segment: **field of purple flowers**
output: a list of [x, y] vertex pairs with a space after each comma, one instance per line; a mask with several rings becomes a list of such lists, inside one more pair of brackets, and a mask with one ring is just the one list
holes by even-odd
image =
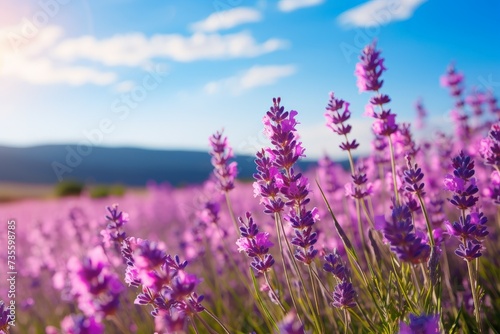
[[[236, 181], [237, 168], [228, 139], [218, 131], [209, 140], [214, 174], [205, 184], [177, 189], [166, 185], [150, 184], [146, 195], [128, 194], [119, 198], [92, 199], [85, 197], [16, 202], [0, 206], [0, 217], [7, 222], [15, 212], [16, 278], [15, 300], [7, 299], [10, 285], [0, 284], [0, 333], [72, 333], [260, 333], [498, 333], [500, 326], [500, 153], [500, 109], [492, 92], [466, 91], [462, 74], [451, 65], [440, 80], [452, 98], [454, 129], [448, 133], [430, 133], [424, 141], [415, 142], [410, 124], [399, 123], [389, 106], [391, 99], [383, 86], [384, 60], [375, 43], [365, 46], [355, 70], [359, 91], [365, 93], [368, 102], [365, 114], [373, 118], [372, 155], [355, 159], [358, 142], [351, 135], [349, 102], [332, 93], [326, 99], [325, 125], [344, 140], [340, 147], [350, 162], [350, 170], [324, 156], [313, 171], [302, 172], [295, 165], [305, 154], [297, 129], [301, 113], [284, 106], [278, 97], [263, 116], [264, 131], [270, 146], [256, 153], [254, 183]], [[422, 125], [426, 113], [423, 104], [417, 104], [418, 126]], [[9, 245], [10, 234], [1, 233], [0, 245]], [[7, 264], [7, 252], [1, 251], [0, 261]]]

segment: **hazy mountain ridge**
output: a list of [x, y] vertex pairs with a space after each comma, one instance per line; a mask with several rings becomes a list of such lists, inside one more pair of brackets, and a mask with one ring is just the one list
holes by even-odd
[[[132, 186], [141, 186], [152, 180], [158, 182], [168, 182], [174, 185], [192, 184], [202, 182], [208, 178], [213, 169], [208, 152], [175, 150], [160, 150], [124, 147], [78, 147], [74, 145], [43, 145], [23, 148], [0, 146], [0, 181], [37, 184], [52, 184], [66, 180], [75, 180], [97, 184], [110, 184], [119, 183]], [[254, 156], [238, 156], [234, 159], [238, 162], [239, 178], [250, 179], [255, 171]], [[314, 165], [314, 161], [303, 161], [298, 165], [304, 170]]]

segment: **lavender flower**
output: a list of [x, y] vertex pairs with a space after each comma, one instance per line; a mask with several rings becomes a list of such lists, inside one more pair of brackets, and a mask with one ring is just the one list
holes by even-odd
[[78, 302], [78, 306], [83, 313], [88, 316], [94, 316], [99, 320], [114, 314], [119, 306], [119, 298], [120, 294], [123, 290], [123, 286], [116, 275], [109, 270], [109, 265], [101, 247], [92, 250], [87, 257], [84, 257], [82, 261], [73, 256], [68, 262], [69, 277], [71, 284], [71, 292]]
[[[457, 222], [446, 224], [449, 234], [459, 239], [460, 243], [458, 247], [455, 251], [456, 255], [469, 262], [481, 256], [483, 248], [482, 244], [483, 240], [489, 233], [487, 230], [487, 217], [475, 207], [479, 197], [474, 195], [480, 191], [476, 185], [474, 165], [474, 161], [462, 152], [452, 160], [453, 172], [453, 176], [448, 175], [445, 180], [445, 188], [453, 192], [453, 196], [449, 200], [451, 204], [460, 209], [462, 214]], [[466, 214], [467, 209], [470, 213]]]
[[350, 280], [349, 272], [347, 268], [343, 262], [339, 254], [336, 251], [327, 255], [324, 258], [326, 262], [323, 266], [323, 270], [330, 273], [340, 281], [346, 281]]
[[[360, 92], [371, 91], [378, 93], [383, 84], [383, 80], [379, 79], [386, 69], [383, 64], [384, 59], [380, 57], [380, 51], [376, 49], [376, 41], [364, 48], [360, 57], [360, 61], [356, 65], [355, 75], [358, 79], [357, 84]], [[372, 127], [375, 134], [379, 136], [388, 136], [396, 132], [398, 128], [395, 120], [396, 115], [392, 113], [390, 109], [384, 109], [384, 105], [388, 104], [391, 100], [388, 95], [379, 94], [370, 99], [370, 104], [367, 105], [365, 114], [376, 119]], [[380, 107], [380, 112], [375, 111], [375, 106]]]
[[410, 322], [408, 325], [402, 321], [400, 323], [400, 329], [399, 334], [435, 334], [440, 333], [439, 326], [439, 315], [425, 315], [417, 316], [413, 314], [409, 314]]
[[309, 183], [307, 178], [300, 173], [295, 173], [294, 164], [305, 154], [296, 129], [297, 122], [295, 118], [297, 111], [284, 111], [284, 107], [280, 105], [281, 99], [275, 98], [271, 107], [263, 119], [265, 135], [270, 139], [273, 146], [257, 154], [257, 165], [258, 172], [255, 176], [256, 181], [254, 185], [257, 194], [261, 195], [266, 208], [265, 212], [271, 214], [280, 213], [286, 205], [289, 209], [284, 217], [294, 229], [294, 234], [291, 243], [297, 246], [294, 256], [298, 260], [306, 264], [310, 264], [318, 252], [313, 247], [317, 240], [317, 234], [312, 227], [319, 218], [315, 208], [309, 210], [305, 207], [309, 202]]
[[382, 222], [385, 226], [383, 229], [384, 236], [391, 246], [391, 251], [397, 254], [399, 259], [404, 262], [408, 262], [413, 264], [417, 264], [426, 261], [430, 254], [430, 246], [419, 237], [417, 235], [414, 230], [412, 220], [411, 213], [407, 205], [397, 206], [395, 205], [392, 212], [391, 218], [391, 222], [387, 222], [383, 217], [376, 217], [378, 225]]
[[500, 123], [496, 123], [492, 125], [487, 138], [481, 139], [479, 149], [480, 156], [484, 159], [486, 164], [494, 167], [497, 171], [500, 170]]
[[[350, 119], [351, 114], [349, 110], [349, 103], [341, 99], [336, 99], [332, 91], [330, 94], [330, 99], [325, 113], [326, 123], [328, 127], [338, 134], [345, 137], [346, 141], [341, 143], [340, 148], [345, 151], [351, 151], [356, 149], [359, 145], [356, 140], [352, 140], [351, 142], [347, 139], [347, 135], [351, 132], [351, 125], [346, 125], [345, 122]], [[341, 114], [339, 110], [343, 108], [344, 109]]]
[[210, 152], [212, 165], [214, 166], [214, 175], [218, 181], [218, 185], [222, 192], [227, 192], [234, 188], [234, 183], [237, 173], [237, 162], [229, 162], [234, 156], [231, 148], [228, 143], [227, 137], [222, 137], [224, 131], [218, 132], [218, 131], [210, 137], [209, 141], [212, 148]]
[[260, 232], [251, 215], [248, 211], [246, 214], [246, 222], [240, 217], [238, 218], [241, 225], [240, 229], [241, 237], [235, 242], [238, 246], [238, 251], [240, 252], [244, 251], [249, 257], [253, 258], [251, 265], [253, 268], [259, 272], [264, 273], [270, 270], [275, 261], [273, 257], [269, 253], [269, 248], [273, 246], [273, 244], [269, 239], [269, 233], [264, 232]]
[[380, 79], [381, 75], [386, 69], [384, 66], [384, 59], [380, 57], [380, 52], [376, 48], [376, 41], [372, 42], [374, 43], [368, 45], [364, 48], [360, 57], [360, 61], [356, 65], [355, 74], [358, 78], [357, 85], [360, 92], [369, 91], [377, 91], [381, 88], [383, 84], [383, 80]]
[[104, 326], [99, 322], [92, 316], [87, 317], [80, 315], [71, 315], [64, 318], [61, 323], [61, 328], [64, 334], [99, 334], [104, 333]]
[[278, 327], [279, 331], [274, 333], [279, 334], [307, 334], [304, 330], [304, 326], [302, 325], [297, 317], [296, 313], [292, 310], [278, 323]]
[[474, 196], [478, 193], [478, 188], [476, 185], [476, 181], [473, 177], [475, 173], [474, 168], [474, 162], [470, 157], [465, 155], [462, 151], [459, 155], [452, 159], [452, 165], [454, 168], [453, 175], [447, 175], [444, 181], [445, 189], [453, 193], [452, 197], [448, 199], [451, 204], [461, 210], [465, 210], [473, 207], [478, 202], [478, 196]]
[[153, 307], [152, 315], [161, 317], [159, 328], [170, 322], [177, 324], [174, 318], [178, 315], [202, 312], [204, 308], [201, 304], [204, 296], [198, 296], [194, 290], [201, 281], [197, 276], [186, 272], [187, 261], [181, 261], [179, 257], [167, 255], [161, 244], [133, 237], [128, 237], [122, 241], [121, 247], [122, 255], [127, 265], [125, 281], [131, 286], [140, 287], [142, 292], [137, 295], [134, 303], [140, 305], [149, 305]]
[[457, 72], [453, 63], [448, 66], [447, 73], [441, 76], [440, 79], [441, 86], [448, 88], [451, 96], [453, 97], [455, 101], [454, 108], [451, 113], [452, 118], [456, 123], [456, 135], [460, 137], [470, 136], [470, 129], [467, 122], [468, 120], [468, 115], [464, 112], [463, 108], [465, 103], [462, 95], [464, 90], [463, 85], [464, 77], [462, 73]]
[[184, 312], [173, 308], [169, 310], [160, 310], [155, 318], [155, 330], [161, 333], [187, 333], [188, 315]]
[[404, 172], [404, 180], [406, 184], [405, 190], [411, 193], [415, 194], [420, 197], [422, 197], [425, 195], [424, 188], [424, 184], [425, 183], [421, 182], [424, 176], [423, 171], [419, 168], [417, 164], [411, 165], [411, 157], [407, 156], [407, 168]]
[[5, 304], [1, 299], [0, 301], [0, 334], [3, 330], [6, 334], [10, 326], [9, 325], [10, 313], [9, 309], [5, 306]]
[[335, 288], [333, 294], [333, 300], [332, 304], [334, 307], [343, 309], [355, 307], [356, 303], [355, 299], [356, 297], [356, 293], [353, 288], [352, 283], [344, 281], [338, 284]]

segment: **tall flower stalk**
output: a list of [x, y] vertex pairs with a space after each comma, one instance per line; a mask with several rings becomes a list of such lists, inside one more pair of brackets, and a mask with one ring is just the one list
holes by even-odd
[[[457, 238], [460, 242], [455, 254], [466, 261], [469, 274], [469, 279], [474, 302], [474, 312], [478, 327], [481, 329], [480, 305], [477, 268], [478, 264], [478, 258], [481, 257], [484, 249], [483, 242], [484, 238], [490, 233], [487, 230], [487, 218], [476, 206], [479, 198], [477, 194], [479, 190], [476, 184], [474, 162], [471, 157], [464, 154], [464, 152], [460, 152], [460, 154], [452, 159], [453, 173], [446, 176], [444, 182], [446, 190], [450, 191], [453, 195], [447, 200], [460, 211], [459, 222], [447, 223], [447, 227], [449, 234]], [[471, 262], [476, 260], [476, 270]]]
[[384, 65], [384, 58], [380, 57], [380, 52], [376, 47], [376, 41], [366, 46], [363, 50], [359, 61], [356, 65], [355, 75], [357, 76], [357, 85], [360, 92], [371, 91], [375, 93], [366, 107], [366, 114], [375, 119], [372, 129], [376, 136], [386, 137], [389, 144], [394, 191], [394, 194], [397, 204], [400, 205], [399, 193], [397, 184], [395, 154], [393, 141], [391, 137], [398, 129], [396, 122], [396, 115], [391, 112], [386, 106], [391, 100], [389, 96], [380, 93], [383, 83], [381, 76], [386, 69]]

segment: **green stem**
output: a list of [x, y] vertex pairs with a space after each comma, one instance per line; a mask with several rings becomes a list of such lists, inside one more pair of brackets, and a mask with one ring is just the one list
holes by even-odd
[[399, 207], [400, 203], [399, 195], [398, 191], [397, 184], [396, 170], [395, 155], [394, 148], [391, 136], [389, 135], [387, 136], [388, 140], [390, 149], [392, 175], [393, 181], [394, 191], [396, 203]]
[[286, 315], [286, 310], [282, 304], [279, 298], [276, 294], [272, 284], [271, 283], [268, 277], [267, 273], [264, 273], [264, 277], [266, 282], [269, 287], [270, 291], [277, 303], [280, 307], [284, 315], [285, 313]]
[[473, 296], [474, 304], [474, 312], [479, 331], [480, 333], [481, 331], [480, 311], [479, 308], [479, 301], [477, 293], [476, 282], [476, 278], [474, 274], [474, 269], [472, 263], [468, 260], [467, 263], [469, 274], [470, 283]]
[[304, 325], [302, 320], [299, 314], [297, 305], [290, 281], [288, 270], [286, 265], [284, 253], [284, 249], [282, 243], [282, 238], [280, 229], [279, 225], [280, 217], [278, 213], [275, 213], [275, 221], [277, 232], [277, 236], [280, 252], [281, 257], [286, 281], [292, 301], [293, 306], [297, 313], [297, 317], [302, 326]]
[[433, 235], [432, 227], [431, 225], [429, 216], [424, 202], [422, 197], [420, 193], [418, 193], [417, 196], [420, 203], [421, 208], [425, 218], [428, 234], [431, 248], [434, 247], [435, 243], [435, 241]]
[[228, 191], [225, 191], [224, 193], [226, 201], [226, 202], [231, 219], [233, 222], [235, 229], [235, 231], [238, 235], [239, 234], [239, 230], [237, 220], [234, 214], [234, 213], [231, 202], [230, 200]]
[[205, 309], [204, 312], [205, 312], [214, 320], [215, 320], [224, 331], [226, 334], [230, 334], [229, 330], [228, 330], [222, 322], [213, 314], [207, 309]]

